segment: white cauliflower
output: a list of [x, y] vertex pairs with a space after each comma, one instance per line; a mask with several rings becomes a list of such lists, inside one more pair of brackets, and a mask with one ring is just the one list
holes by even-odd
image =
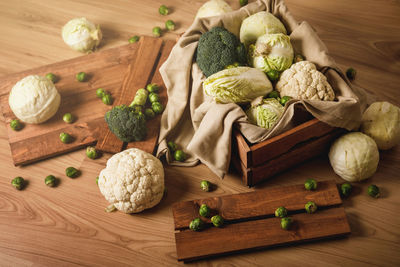
[[106, 168], [101, 171], [99, 175], [98, 185], [101, 192], [109, 203], [119, 210], [128, 213], [137, 213], [154, 206], [159, 203], [163, 196], [164, 190], [164, 172], [162, 164], [159, 159], [148, 153], [135, 148], [131, 148], [123, 151], [112, 156], [107, 162]]
[[276, 85], [276, 90], [279, 91], [281, 96], [289, 96], [296, 99], [301, 99], [322, 100], [331, 101], [335, 99], [335, 94], [332, 88], [323, 74], [317, 70], [315, 65], [308, 61], [301, 61], [294, 64], [289, 68], [282, 73], [278, 82]]

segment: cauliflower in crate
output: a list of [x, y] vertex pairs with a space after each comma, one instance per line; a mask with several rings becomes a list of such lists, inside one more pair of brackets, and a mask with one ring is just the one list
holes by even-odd
[[109, 203], [119, 210], [128, 213], [137, 213], [149, 208], [152, 208], [160, 202], [164, 193], [164, 172], [162, 164], [159, 159], [148, 153], [135, 148], [131, 148], [123, 151], [112, 156], [107, 162], [106, 168], [101, 171], [99, 175], [98, 185], [101, 192]]

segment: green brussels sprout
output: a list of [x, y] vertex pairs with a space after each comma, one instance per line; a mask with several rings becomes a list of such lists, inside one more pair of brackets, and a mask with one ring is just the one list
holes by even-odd
[[165, 24], [166, 28], [167, 29], [171, 31], [173, 31], [175, 28], [175, 23], [171, 20], [167, 20]]
[[205, 204], [202, 204], [199, 209], [199, 212], [200, 216], [205, 217], [209, 217], [211, 213], [211, 209]]
[[150, 120], [154, 118], [155, 116], [155, 115], [154, 111], [150, 108], [146, 108], [144, 113], [146, 118], [146, 120]]
[[70, 113], [65, 113], [63, 116], [63, 121], [67, 123], [73, 123], [75, 119], [73, 115]]
[[66, 176], [71, 178], [75, 178], [79, 176], [80, 175], [80, 171], [73, 167], [69, 167], [67, 168], [66, 169]]
[[202, 180], [200, 184], [201, 189], [204, 191], [209, 192], [211, 189], [211, 184], [210, 182], [206, 180]]
[[148, 98], [151, 103], [158, 102], [160, 101], [160, 98], [158, 94], [153, 92], [149, 94], [148, 97]]
[[17, 176], [19, 177], [15, 177], [11, 182], [12, 186], [13, 186], [18, 190], [22, 190], [24, 188], [25, 184], [25, 180], [21, 177]]
[[224, 224], [224, 220], [220, 215], [216, 215], [212, 217], [211, 220], [211, 221], [215, 227], [220, 227]]
[[313, 179], [307, 179], [304, 185], [306, 190], [316, 190], [317, 188], [317, 181]]
[[348, 70], [347, 68], [346, 75], [349, 80], [354, 80], [356, 75], [356, 70], [354, 68], [350, 67]]
[[146, 88], [150, 93], [155, 93], [159, 91], [159, 86], [157, 84], [153, 83], [149, 84], [146, 86]]
[[352, 185], [349, 183], [343, 183], [340, 187], [340, 192], [343, 197], [347, 197], [351, 194], [352, 190]]
[[178, 148], [177, 144], [171, 141], [170, 141], [167, 143], [168, 147], [172, 153], [176, 151]]
[[50, 187], [54, 187], [56, 184], [56, 177], [53, 175], [48, 175], [45, 179], [44, 181], [46, 185]]
[[81, 82], [85, 82], [87, 78], [87, 74], [84, 72], [78, 72], [80, 73], [76, 74], [76, 77], [77, 81]]
[[135, 42], [139, 41], [140, 37], [136, 35], [128, 39], [128, 42], [132, 44], [133, 43], [137, 43]]
[[73, 137], [70, 134], [62, 132], [63, 133], [60, 133], [59, 137], [61, 141], [62, 142], [66, 144], [71, 143], [73, 141]]
[[195, 219], [191, 221], [189, 225], [189, 229], [195, 231], [199, 231], [203, 229], [204, 227], [204, 222], [199, 218], [195, 218]]
[[268, 93], [267, 98], [272, 98], [279, 99], [280, 97], [280, 95], [278, 91], [274, 90], [275, 91], [270, 91], [272, 92]]
[[102, 102], [107, 105], [112, 105], [113, 101], [112, 97], [111, 96], [111, 95], [106, 93], [102, 98]]
[[92, 159], [96, 159], [99, 156], [98, 151], [94, 148], [96, 147], [88, 146], [86, 150], [86, 154], [88, 158]]
[[99, 88], [96, 90], [96, 94], [98, 98], [102, 98], [103, 96], [107, 94], [105, 90], [103, 88]]
[[184, 162], [186, 158], [186, 157], [185, 153], [181, 150], [176, 150], [174, 153], [174, 159], [177, 161]]
[[306, 60], [305, 59], [301, 54], [296, 54], [298, 55], [295, 55], [293, 62], [296, 63], [302, 61]]
[[136, 106], [144, 106], [146, 103], [148, 95], [149, 94], [148, 91], [142, 88], [138, 89], [133, 100], [129, 106], [131, 107]]
[[280, 218], [286, 217], [288, 212], [286, 208], [282, 206], [282, 207], [277, 208], [275, 211], [275, 217], [282, 217]]
[[290, 217], [283, 217], [285, 218], [281, 218], [281, 228], [285, 230], [288, 230], [291, 226], [293, 222], [293, 219]]
[[270, 70], [266, 73], [269, 79], [269, 80], [273, 82], [278, 80], [280, 75], [280, 73], [276, 70], [272, 69]]
[[162, 104], [159, 102], [153, 102], [152, 105], [151, 105], [154, 112], [154, 113], [158, 114], [161, 114], [162, 113], [164, 108]]
[[158, 37], [162, 36], [161, 35], [161, 31], [162, 32], [160, 27], [157, 26], [153, 28], [152, 31], [153, 36]]
[[23, 124], [17, 119], [14, 119], [10, 121], [10, 126], [12, 130], [17, 131], [21, 130], [23, 128]]
[[282, 106], [285, 106], [286, 103], [292, 99], [290, 96], [283, 96], [279, 101]]
[[98, 185], [99, 176], [97, 176], [96, 179], [96, 184]]
[[169, 11], [169, 10], [165, 5], [161, 5], [159, 8], [159, 12], [160, 14], [166, 16], [164, 15], [168, 15]]
[[314, 202], [310, 201], [305, 204], [305, 209], [307, 213], [312, 214], [310, 213], [314, 213], [316, 212], [318, 207], [317, 206]]
[[56, 83], [58, 80], [58, 78], [55, 74], [51, 73], [47, 73], [45, 76], [45, 77], [54, 83]]
[[380, 196], [380, 190], [378, 186], [372, 184], [372, 185], [369, 186], [367, 190], [368, 195], [372, 197], [377, 198]]

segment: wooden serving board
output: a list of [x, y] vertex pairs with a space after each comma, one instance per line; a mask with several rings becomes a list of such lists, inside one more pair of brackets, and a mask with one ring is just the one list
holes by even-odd
[[[104, 104], [96, 95], [96, 90], [100, 87], [111, 93], [114, 100], [113, 105], [130, 104], [137, 90], [144, 87], [148, 82], [155, 82], [161, 86], [160, 94], [162, 103], [166, 106], [167, 98], [166, 90], [162, 82], [158, 69], [168, 56], [175, 42], [171, 41], [163, 42], [160, 38], [142, 37], [139, 42], [86, 55], [76, 58], [10, 75], [0, 77], [0, 106], [7, 125], [8, 137], [13, 160], [15, 165], [23, 165], [78, 149], [95, 143], [99, 140], [97, 147], [102, 151], [116, 153], [127, 147], [137, 147], [148, 152], [153, 153], [157, 140], [160, 121], [160, 115], [148, 122], [148, 134], [146, 140], [125, 145], [109, 132], [107, 125], [104, 120], [104, 115], [111, 107]], [[16, 82], [26, 76], [34, 74], [43, 75], [50, 72], [55, 74], [61, 79], [55, 84], [61, 96], [61, 105], [54, 117], [44, 123], [38, 125], [26, 124], [23, 130], [17, 132], [12, 130], [9, 125], [9, 121], [16, 118], [8, 105], [9, 92]], [[59, 139], [60, 132], [67, 132], [75, 138], [74, 142], [64, 145]], [[62, 115], [70, 111], [78, 119], [72, 124], [63, 123]], [[75, 74], [82, 71], [90, 75], [88, 81], [81, 83], [76, 80]]]
[[[308, 191], [304, 189], [304, 185], [298, 185], [264, 189], [257, 191], [176, 203], [172, 207], [174, 222], [177, 256], [179, 261], [191, 261], [214, 256], [269, 247], [308, 241], [312, 240], [345, 235], [350, 233], [350, 229], [344, 209], [340, 206], [342, 202], [335, 181], [330, 181], [319, 182], [317, 191]], [[191, 220], [199, 216], [198, 211], [201, 204], [206, 204], [216, 213], [220, 214], [225, 220], [225, 225], [220, 228], [213, 227], [209, 218], [201, 218], [208, 224], [205, 230], [195, 232], [188, 229]], [[274, 217], [275, 209], [281, 206], [286, 207], [294, 221], [290, 230], [283, 230], [280, 226], [280, 219]], [[313, 214], [307, 214], [304, 209], [304, 205], [309, 201], [314, 201], [318, 206], [319, 210]]]

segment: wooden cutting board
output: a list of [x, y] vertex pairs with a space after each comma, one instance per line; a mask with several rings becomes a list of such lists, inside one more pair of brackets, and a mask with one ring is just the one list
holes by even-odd
[[[167, 104], [167, 94], [158, 70], [160, 66], [166, 59], [175, 43], [171, 41], [163, 42], [160, 38], [142, 37], [138, 43], [127, 45], [98, 52], [72, 59], [6, 76], [0, 77], [0, 106], [7, 125], [8, 137], [13, 160], [15, 165], [23, 165], [75, 150], [83, 147], [97, 143], [97, 148], [105, 152], [117, 153], [126, 147], [137, 147], [148, 152], [153, 153], [158, 136], [160, 120], [160, 115], [147, 123], [148, 131], [147, 137], [144, 141], [125, 144], [119, 140], [109, 131], [103, 115], [112, 107], [104, 104], [96, 95], [96, 90], [100, 87], [111, 93], [114, 100], [113, 105], [130, 104], [137, 90], [154, 81], [161, 86], [160, 95], [163, 106]], [[55, 84], [61, 96], [61, 105], [56, 115], [46, 122], [38, 125], [28, 124], [19, 132], [13, 131], [8, 124], [15, 117], [8, 104], [9, 92], [16, 82], [26, 76], [34, 74], [43, 75], [50, 72], [55, 74], [61, 79]], [[66, 132], [72, 135], [75, 139], [71, 144], [63, 144], [59, 139], [60, 132]], [[72, 124], [63, 123], [62, 115], [70, 111], [78, 119]], [[87, 82], [78, 82], [75, 77], [76, 73], [83, 71], [90, 75]]]
[[[345, 235], [350, 233], [350, 229], [344, 209], [340, 206], [342, 202], [335, 181], [330, 181], [319, 182], [317, 191], [308, 191], [304, 189], [304, 185], [298, 185], [264, 189], [252, 192], [175, 203], [172, 208], [174, 220], [175, 236], [177, 255], [179, 261], [191, 261], [219, 255], [234, 253], [242, 251], [251, 251], [257, 249], [296, 243], [319, 239]], [[195, 232], [188, 229], [191, 220], [199, 216], [198, 211], [201, 204], [206, 204], [213, 210], [224, 218], [226, 223], [222, 228], [212, 227], [210, 219], [202, 218], [207, 224], [207, 228], [199, 232]], [[274, 217], [275, 209], [281, 206], [286, 207], [294, 221], [290, 230], [282, 230], [280, 224], [280, 219]], [[304, 205], [309, 201], [314, 201], [319, 209], [315, 214], [307, 214], [304, 209]]]

